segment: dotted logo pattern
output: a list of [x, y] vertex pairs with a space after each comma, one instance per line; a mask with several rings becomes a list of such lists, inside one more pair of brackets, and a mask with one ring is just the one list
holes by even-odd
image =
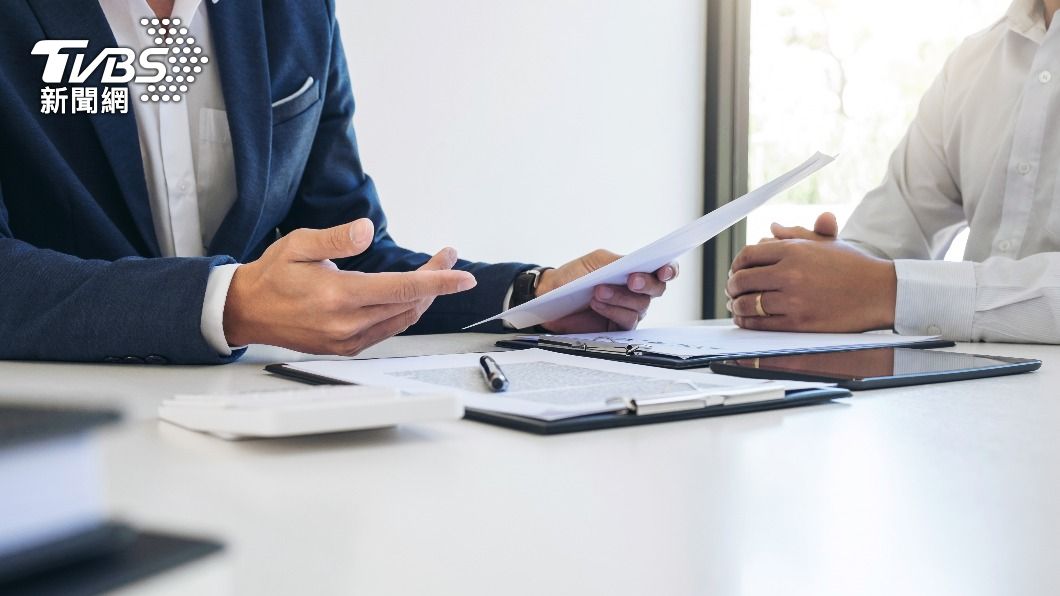
[[188, 90], [188, 85], [193, 84], [197, 76], [202, 73], [203, 66], [209, 62], [209, 58], [203, 54], [202, 48], [196, 44], [195, 38], [191, 36], [188, 28], [181, 26], [181, 19], [177, 18], [150, 19], [144, 18], [139, 21], [153, 39], [155, 46], [168, 49], [169, 54], [166, 58], [167, 72], [163, 80], [146, 86], [146, 92], [140, 95], [140, 100], [144, 102], [179, 102], [183, 100], [183, 96]]

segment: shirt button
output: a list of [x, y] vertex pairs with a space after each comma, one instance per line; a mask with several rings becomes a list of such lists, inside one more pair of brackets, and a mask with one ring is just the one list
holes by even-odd
[[1026, 175], [1030, 173], [1032, 168], [1029, 163], [1024, 162], [1019, 164], [1017, 168], [1018, 173], [1022, 175]]
[[1040, 72], [1038, 77], [1040, 82], [1043, 84], [1046, 84], [1050, 82], [1052, 78], [1051, 72], [1047, 70], [1044, 70]]
[[998, 247], [1001, 251], [1006, 252], [1012, 249], [1012, 242], [1009, 240], [1004, 240], [998, 243]]
[[929, 335], [941, 335], [942, 331], [940, 327], [936, 325], [932, 325], [928, 327], [927, 331]]

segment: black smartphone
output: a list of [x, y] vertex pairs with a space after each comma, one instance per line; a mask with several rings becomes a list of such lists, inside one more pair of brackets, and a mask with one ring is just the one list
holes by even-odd
[[841, 387], [852, 390], [863, 390], [973, 379], [1023, 373], [1040, 369], [1042, 362], [1036, 360], [909, 348], [878, 348], [852, 351], [786, 355], [728, 360], [712, 363], [709, 368], [716, 373], [734, 376], [780, 380], [794, 380], [836, 383]]

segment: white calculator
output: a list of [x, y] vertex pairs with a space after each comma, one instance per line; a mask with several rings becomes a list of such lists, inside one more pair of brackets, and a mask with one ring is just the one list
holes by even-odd
[[353, 385], [329, 385], [325, 386], [310, 386], [274, 391], [204, 395], [179, 395], [163, 402], [159, 409], [159, 417], [164, 421], [189, 429], [213, 434], [226, 439], [262, 437], [280, 437], [382, 428], [407, 423], [459, 419], [465, 411], [458, 395], [445, 393], [407, 393], [388, 388]]

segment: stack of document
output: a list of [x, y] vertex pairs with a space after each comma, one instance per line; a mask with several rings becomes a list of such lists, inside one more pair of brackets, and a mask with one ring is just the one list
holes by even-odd
[[768, 381], [730, 377], [704, 372], [678, 371], [562, 354], [536, 349], [490, 354], [510, 381], [509, 390], [498, 393], [491, 391], [483, 376], [479, 363], [480, 354], [460, 354], [390, 359], [302, 362], [283, 365], [287, 372], [341, 382], [392, 388], [408, 393], [436, 393], [442, 390], [454, 391], [461, 397], [466, 409], [515, 415], [550, 421], [608, 412], [634, 411], [639, 414], [657, 413], [685, 408], [690, 401], [704, 407], [741, 404], [784, 399], [786, 390], [823, 386], [819, 384]]
[[102, 491], [103, 480], [94, 428], [118, 420], [117, 413], [51, 409], [17, 406], [0, 406], [0, 498], [0, 582], [25, 571], [25, 553], [56, 551], [62, 553], [64, 540], [75, 545], [86, 541], [77, 538], [91, 535], [107, 523]]
[[652, 328], [627, 331], [564, 335], [518, 336], [515, 341], [546, 348], [584, 351], [587, 355], [613, 353], [629, 356], [634, 359], [638, 356], [659, 356], [682, 360], [712, 360], [823, 352], [832, 352], [891, 347], [935, 347], [939, 342], [939, 336], [909, 336], [890, 333], [871, 333], [849, 334], [776, 332], [745, 330], [732, 325], [693, 325], [682, 327]]
[[[118, 421], [118, 412], [6, 404], [0, 406], [0, 594], [86, 594], [111, 593], [136, 582], [218, 551], [221, 546], [216, 542], [153, 532], [139, 531], [123, 523], [110, 520], [104, 494], [105, 476], [95, 428]], [[165, 588], [145, 588], [152, 593], [213, 593], [211, 577], [195, 574], [168, 579]]]

